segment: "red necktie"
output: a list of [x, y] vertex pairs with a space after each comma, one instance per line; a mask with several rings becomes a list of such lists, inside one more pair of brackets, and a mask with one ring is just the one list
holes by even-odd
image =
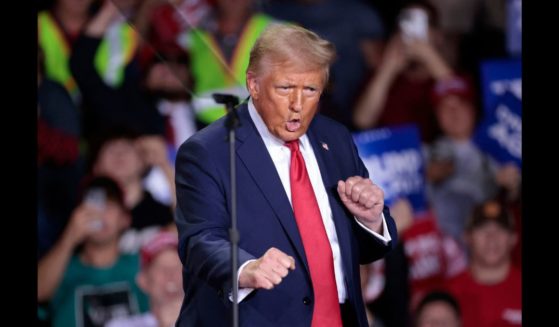
[[299, 149], [299, 139], [285, 144], [291, 150], [290, 171], [290, 179], [293, 210], [308, 262], [313, 286], [315, 301], [312, 322], [312, 327], [335, 326], [342, 326], [340, 308], [334, 270], [332, 250], [326, 232], [315, 195], [307, 172], [303, 156]]

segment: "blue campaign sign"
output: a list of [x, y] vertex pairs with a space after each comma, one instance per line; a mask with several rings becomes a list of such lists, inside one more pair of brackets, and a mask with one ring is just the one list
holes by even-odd
[[522, 0], [508, 0], [507, 3], [507, 50], [511, 56], [521, 56], [522, 40]]
[[522, 162], [522, 118], [521, 101], [513, 93], [508, 92], [496, 100], [496, 104], [491, 111], [485, 114], [485, 118], [475, 135], [474, 140], [476, 144], [478, 144], [481, 149], [489, 154], [500, 163], [504, 163], [513, 162], [521, 168]]
[[369, 173], [371, 180], [381, 187], [385, 194], [385, 203], [389, 205], [395, 200], [401, 197], [407, 198], [411, 203], [416, 213], [426, 210], [424, 162], [418, 129], [415, 125], [405, 125], [400, 127], [378, 129], [352, 134], [359, 154]]
[[522, 76], [521, 61], [518, 59], [505, 59], [501, 60], [494, 60], [486, 61], [481, 64], [482, 91], [484, 112], [487, 113], [491, 112], [494, 108], [498, 99], [507, 92], [510, 92], [515, 95], [518, 99], [522, 100]]

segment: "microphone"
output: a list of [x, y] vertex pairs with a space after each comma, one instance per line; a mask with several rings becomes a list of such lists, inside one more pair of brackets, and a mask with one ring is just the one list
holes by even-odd
[[217, 103], [225, 105], [228, 113], [227, 117], [226, 124], [229, 130], [233, 130], [240, 125], [239, 117], [235, 108], [239, 103], [239, 98], [236, 96], [231, 94], [213, 93], [212, 96], [215, 102]]
[[212, 96], [215, 102], [221, 104], [225, 104], [226, 107], [228, 111], [232, 110], [233, 108], [239, 104], [239, 98], [236, 96], [231, 94], [213, 93]]

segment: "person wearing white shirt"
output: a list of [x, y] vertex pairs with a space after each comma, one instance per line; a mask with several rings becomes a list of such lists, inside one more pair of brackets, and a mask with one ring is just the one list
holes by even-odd
[[241, 326], [368, 326], [360, 286], [359, 265], [369, 263], [386, 255], [397, 242], [396, 226], [384, 202], [384, 193], [371, 179], [357, 152], [350, 133], [343, 125], [317, 114], [319, 99], [328, 79], [328, 70], [335, 52], [332, 44], [304, 28], [277, 24], [264, 31], [254, 45], [247, 71], [247, 86], [251, 99], [236, 108], [241, 126], [237, 127], [235, 153], [237, 184], [237, 212], [239, 236], [237, 285], [232, 284], [229, 234], [232, 192], [230, 182], [228, 130], [225, 119], [218, 120], [189, 138], [179, 149], [176, 162], [177, 211], [175, 220], [179, 233], [179, 255], [183, 263], [183, 280], [186, 297], [176, 326], [223, 326], [231, 323], [232, 289], [238, 285], [239, 322]]

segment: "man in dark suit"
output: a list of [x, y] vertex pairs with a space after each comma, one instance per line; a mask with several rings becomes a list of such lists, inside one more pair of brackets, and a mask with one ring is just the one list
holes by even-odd
[[[239, 250], [239, 313], [241, 326], [368, 326], [360, 288], [359, 264], [369, 263], [384, 256], [396, 242], [396, 227], [384, 203], [383, 191], [368, 178], [368, 173], [357, 153], [350, 134], [344, 126], [316, 113], [321, 93], [328, 79], [328, 69], [335, 56], [334, 46], [309, 31], [296, 26], [274, 25], [263, 33], [253, 47], [247, 72], [247, 85], [251, 99], [237, 108], [240, 120], [236, 140], [238, 226], [240, 235]], [[176, 161], [177, 223], [179, 234], [179, 254], [184, 266], [183, 275], [185, 298], [176, 326], [226, 326], [230, 324], [231, 294], [229, 227], [230, 223], [230, 176], [227, 129], [223, 118], [194, 135], [180, 147]]]

